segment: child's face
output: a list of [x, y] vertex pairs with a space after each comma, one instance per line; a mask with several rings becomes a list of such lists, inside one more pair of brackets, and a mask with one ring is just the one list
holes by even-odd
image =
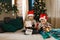
[[35, 18], [32, 16], [27, 17], [31, 20], [33, 20]]
[[44, 24], [47, 22], [46, 20], [42, 19], [41, 18], [41, 23]]

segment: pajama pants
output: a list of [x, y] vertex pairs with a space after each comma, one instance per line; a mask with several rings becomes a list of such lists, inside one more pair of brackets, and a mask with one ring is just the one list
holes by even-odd
[[43, 31], [42, 27], [39, 31], [39, 35], [40, 33], [44, 39], [49, 38], [50, 37], [49, 32], [47, 32]]

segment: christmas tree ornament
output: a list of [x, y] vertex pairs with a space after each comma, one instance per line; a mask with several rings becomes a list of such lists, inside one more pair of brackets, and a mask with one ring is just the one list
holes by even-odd
[[37, 16], [39, 16], [38, 14]]
[[42, 9], [42, 6], [40, 6], [40, 9]]
[[37, 2], [34, 3], [37, 4]]
[[7, 5], [7, 3], [4, 4]]
[[1, 6], [4, 7], [4, 4]]
[[5, 11], [6, 14], [8, 12], [6, 8]]
[[41, 0], [38, 1], [41, 2]]
[[11, 6], [8, 5], [7, 7], [9, 8]]
[[12, 17], [13, 16], [16, 14], [12, 13]]
[[0, 3], [0, 7], [2, 4], [3, 3]]
[[12, 11], [12, 16], [14, 16], [14, 11]]
[[41, 2], [40, 4], [39, 2], [39, 6], [42, 6]]

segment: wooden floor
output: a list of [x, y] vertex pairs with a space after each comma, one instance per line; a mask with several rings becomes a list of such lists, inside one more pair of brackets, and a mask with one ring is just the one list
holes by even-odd
[[25, 34], [19, 31], [12, 33], [7, 33], [9, 32], [5, 33], [0, 33], [0, 40], [56, 40], [52, 37], [47, 39], [43, 39], [41, 35], [40, 34], [28, 35], [23, 35]]

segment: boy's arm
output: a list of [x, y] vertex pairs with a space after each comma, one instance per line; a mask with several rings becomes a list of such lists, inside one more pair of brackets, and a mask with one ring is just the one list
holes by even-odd
[[48, 26], [51, 31], [51, 29], [52, 25], [49, 23], [48, 22]]
[[47, 26], [49, 27], [49, 30], [51, 30], [51, 26]]
[[39, 23], [38, 25], [38, 29], [39, 31], [41, 27], [41, 23]]
[[34, 26], [35, 24], [34, 28], [36, 28], [36, 21], [34, 19]]

